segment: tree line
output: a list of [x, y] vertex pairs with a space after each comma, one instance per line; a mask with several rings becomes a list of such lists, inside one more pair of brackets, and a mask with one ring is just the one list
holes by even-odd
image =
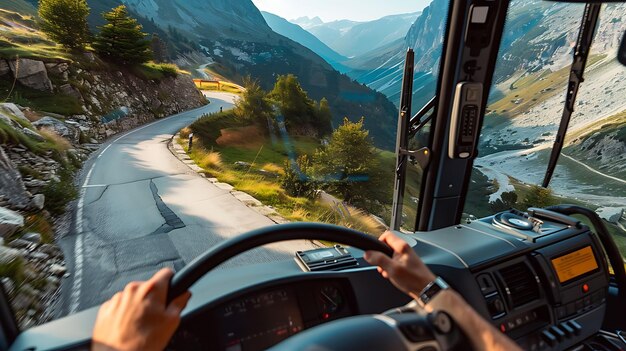
[[121, 5], [102, 15], [106, 22], [103, 26], [98, 27], [99, 32], [95, 35], [90, 31], [87, 18], [91, 12], [86, 0], [39, 0], [39, 6], [38, 11], [41, 29], [46, 35], [72, 52], [84, 51], [90, 45], [99, 56], [109, 61], [124, 65], [136, 65], [145, 63], [153, 59], [158, 62], [164, 62], [167, 57], [167, 46], [158, 36], [154, 35], [151, 40], [146, 39], [147, 34], [142, 31], [142, 27], [135, 18], [131, 17], [125, 5]]
[[[278, 76], [272, 91], [267, 92], [262, 89], [257, 81], [246, 78], [244, 83], [246, 90], [236, 103], [234, 113], [241, 120], [258, 126], [269, 133], [270, 128], [279, 129], [278, 123], [282, 122], [290, 135], [303, 135], [317, 138], [322, 141], [322, 146], [312, 155], [301, 155], [294, 160], [285, 161], [281, 185], [290, 196], [314, 198], [319, 189], [323, 189], [341, 198], [347, 203], [374, 213], [379, 213], [391, 197], [392, 174], [381, 165], [378, 154], [368, 130], [364, 129], [364, 118], [354, 122], [344, 118], [343, 123], [334, 130], [332, 124], [332, 114], [327, 100], [323, 97], [319, 102], [310, 99], [298, 81], [297, 76], [291, 75]], [[283, 117], [279, 122], [278, 116]]]
[[312, 100], [304, 90], [294, 74], [279, 75], [272, 91], [268, 92], [262, 89], [258, 81], [248, 77], [244, 78], [244, 84], [245, 90], [235, 104], [235, 114], [241, 119], [258, 125], [265, 130], [275, 122], [278, 113], [284, 118], [285, 126], [291, 135], [307, 135], [322, 138], [332, 133], [332, 116], [327, 99], [323, 98], [319, 101]]

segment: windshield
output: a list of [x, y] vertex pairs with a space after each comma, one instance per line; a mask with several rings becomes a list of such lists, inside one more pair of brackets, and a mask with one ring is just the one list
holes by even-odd
[[617, 62], [615, 53], [625, 29], [626, 5], [606, 5], [602, 8], [599, 25], [588, 59], [584, 82], [581, 86], [565, 142], [565, 146], [548, 190], [539, 186], [544, 178], [553, 145], [565, 104], [572, 55], [584, 9], [584, 4], [557, 4], [546, 2], [534, 2], [528, 7], [512, 7], [509, 13], [492, 91], [481, 137], [480, 156], [476, 161], [465, 211], [465, 218], [479, 217], [511, 208], [543, 207], [560, 203], [577, 204], [593, 209], [604, 219], [622, 253], [626, 255], [626, 216], [626, 102], [623, 98], [626, 91], [625, 67]]
[[[101, 304], [131, 281], [144, 280], [164, 266], [179, 270], [215, 244], [250, 230], [279, 223], [303, 221], [324, 222], [354, 228], [378, 237], [389, 226], [396, 161], [394, 153], [403, 64], [407, 46], [416, 50], [414, 113], [434, 96], [448, 5], [446, 0], [394, 2], [370, 1], [366, 7], [357, 1], [317, 1], [313, 7], [290, 2], [244, 1], [75, 1], [70, 11], [64, 0], [15, 0], [0, 2], [0, 277], [21, 328], [27, 328]], [[333, 243], [301, 241], [275, 244], [249, 252], [222, 266], [228, 268], [293, 258], [295, 251], [324, 247]], [[414, 229], [422, 169], [416, 164], [410, 164], [403, 206], [403, 230]], [[428, 125], [409, 142], [412, 150], [427, 145]]]

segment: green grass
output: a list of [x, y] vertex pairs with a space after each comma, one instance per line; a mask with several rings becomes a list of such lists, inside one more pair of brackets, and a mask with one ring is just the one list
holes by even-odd
[[31, 16], [36, 16], [37, 12], [36, 8], [29, 3], [25, 1], [21, 0], [3, 0], [2, 7], [3, 10], [9, 11]]
[[[216, 178], [221, 182], [231, 184], [235, 189], [249, 194], [266, 205], [272, 206], [281, 216], [292, 221], [302, 221], [325, 222], [351, 227], [375, 235], [379, 235], [382, 229], [367, 215], [357, 214], [351, 218], [343, 219], [331, 208], [314, 200], [301, 197], [290, 196], [280, 185], [280, 179], [275, 176], [277, 171], [282, 171], [282, 167], [288, 159], [287, 151], [279, 140], [274, 146], [269, 137], [264, 137], [251, 143], [253, 145], [221, 146], [216, 141], [221, 135], [222, 130], [236, 130], [246, 125], [237, 119], [230, 110], [222, 113], [203, 117], [191, 126], [181, 131], [181, 137], [178, 141], [197, 164], [204, 166], [207, 176]], [[303, 154], [312, 155], [320, 146], [319, 142], [313, 138], [303, 137], [293, 137], [292, 142], [297, 154]], [[187, 135], [191, 130], [194, 134], [194, 146], [190, 153], [188, 149]], [[239, 161], [248, 163], [252, 166], [248, 168], [238, 168], [233, 164]], [[259, 173], [260, 169], [269, 169], [276, 173], [270, 174]], [[219, 153], [219, 161], [214, 160]]]
[[66, 167], [62, 167], [59, 174], [60, 182], [52, 181], [44, 188], [42, 193], [45, 195], [46, 201], [46, 209], [54, 215], [61, 215], [65, 213], [67, 204], [78, 197], [78, 191], [73, 182], [73, 167], [67, 167], [67, 164]]
[[[18, 57], [25, 58], [61, 60], [66, 60], [70, 59], [71, 54], [61, 46], [50, 40], [40, 31], [36, 29], [35, 17], [7, 10], [3, 7], [0, 11], [0, 27], [5, 23], [8, 28], [10, 23], [17, 23], [27, 28], [12, 28], [7, 31], [0, 31], [0, 58], [12, 59]], [[22, 10], [14, 8], [20, 12]]]
[[[518, 73], [519, 78], [512, 83], [502, 99], [489, 105], [489, 109], [491, 113], [510, 118], [528, 111], [534, 107], [560, 93], [562, 87], [565, 87], [570, 71], [570, 66], [566, 67], [554, 72], [547, 70], [530, 74], [526, 73]], [[587, 63], [589, 67], [598, 62], [604, 59], [607, 55], [591, 55]], [[521, 100], [521, 103], [515, 103], [514, 100]]]
[[28, 137], [22, 132], [17, 130], [11, 126], [9, 126], [2, 121], [0, 121], [0, 144], [17, 145], [22, 145], [31, 151], [36, 153], [41, 154], [45, 147], [42, 143], [38, 143]]
[[132, 73], [141, 78], [147, 80], [155, 80], [159, 81], [168, 78], [175, 77], [180, 74], [188, 74], [188, 72], [179, 69], [177, 65], [166, 63], [159, 63], [149, 62], [144, 64], [136, 66], [131, 68]]
[[29, 107], [34, 110], [49, 112], [66, 116], [79, 114], [83, 113], [82, 105], [78, 98], [58, 93], [45, 92], [25, 87], [18, 83], [13, 87], [13, 79], [0, 79], [0, 102], [12, 102], [25, 107]]
[[208, 82], [197, 79], [195, 79], [194, 82], [197, 88], [201, 90], [210, 90], [227, 92], [235, 94], [239, 94], [243, 93], [242, 89], [238, 85], [225, 81], [219, 81], [219, 83], [213, 82]]
[[0, 264], [0, 277], [7, 277], [11, 279], [19, 287], [25, 279], [24, 272], [24, 266], [25, 264], [23, 258], [18, 258], [11, 261], [4, 263]]

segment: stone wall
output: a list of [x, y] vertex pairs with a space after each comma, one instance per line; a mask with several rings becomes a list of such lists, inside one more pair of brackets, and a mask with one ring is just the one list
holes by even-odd
[[[41, 91], [52, 96], [61, 95], [73, 97], [82, 106], [82, 114], [61, 116], [9, 103], [0, 105], [0, 121], [10, 132], [21, 136], [20, 142], [10, 141], [7, 145], [0, 144], [0, 280], [11, 301], [21, 327], [25, 329], [52, 319], [50, 307], [58, 297], [61, 280], [67, 274], [62, 252], [54, 243], [55, 239], [66, 234], [59, 228], [69, 228], [70, 215], [52, 215], [44, 195], [47, 186], [59, 181], [65, 165], [79, 163], [87, 159], [90, 153], [99, 148], [99, 144], [114, 135], [160, 118], [202, 106], [207, 102], [188, 75], [181, 74], [156, 80], [143, 79], [127, 72], [106, 70], [107, 65], [96, 62], [94, 56], [86, 55], [85, 60], [95, 68], [87, 70], [84, 61], [82, 65], [63, 62], [47, 62], [29, 59], [7, 60], [0, 59], [0, 79], [16, 80], [19, 86]], [[46, 140], [46, 133], [55, 134], [64, 145], [62, 152], [34, 150], [32, 145]], [[33, 225], [33, 218], [52, 226], [54, 233], [44, 233], [41, 226]]]
[[[98, 61], [91, 54], [86, 54], [83, 64], [72, 64], [65, 62], [47, 62], [29, 59], [7, 60], [0, 59], [0, 79], [16, 79], [19, 84], [27, 88], [73, 97], [79, 102], [83, 110], [81, 114], [64, 117], [64, 122], [75, 127], [95, 142], [100, 142], [117, 133], [128, 130], [154, 120], [202, 106], [206, 103], [206, 99], [196, 88], [190, 76], [180, 73], [174, 77], [170, 76], [152, 80], [140, 77], [126, 70], [110, 70], [111, 66]], [[85, 65], [94, 67], [86, 70]]]

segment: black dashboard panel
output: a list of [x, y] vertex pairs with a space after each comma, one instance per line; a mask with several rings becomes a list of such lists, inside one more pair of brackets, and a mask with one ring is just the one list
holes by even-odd
[[348, 280], [344, 279], [319, 280], [280, 284], [231, 298], [214, 306], [209, 307], [201, 313], [187, 317], [171, 344], [169, 350], [225, 350], [229, 351], [264, 350], [301, 331], [323, 323], [358, 314], [354, 294]]
[[[490, 218], [426, 233], [401, 234], [434, 272], [442, 277], [494, 326], [514, 339], [526, 350], [565, 350], [587, 340], [599, 331], [605, 314], [608, 285], [608, 268], [599, 241], [587, 227], [570, 223], [544, 222], [530, 226], [506, 227]], [[304, 272], [293, 260], [219, 270], [209, 273], [192, 288], [193, 297], [183, 314], [183, 322], [168, 349], [176, 350], [262, 350], [294, 334], [323, 323], [350, 316], [381, 313], [391, 308], [406, 304], [411, 299], [396, 289], [361, 258], [363, 253], [358, 249], [349, 248], [359, 264], [358, 268], [335, 272]], [[91, 333], [97, 310], [93, 309], [23, 332], [11, 350], [67, 350], [77, 346], [88, 348]]]

